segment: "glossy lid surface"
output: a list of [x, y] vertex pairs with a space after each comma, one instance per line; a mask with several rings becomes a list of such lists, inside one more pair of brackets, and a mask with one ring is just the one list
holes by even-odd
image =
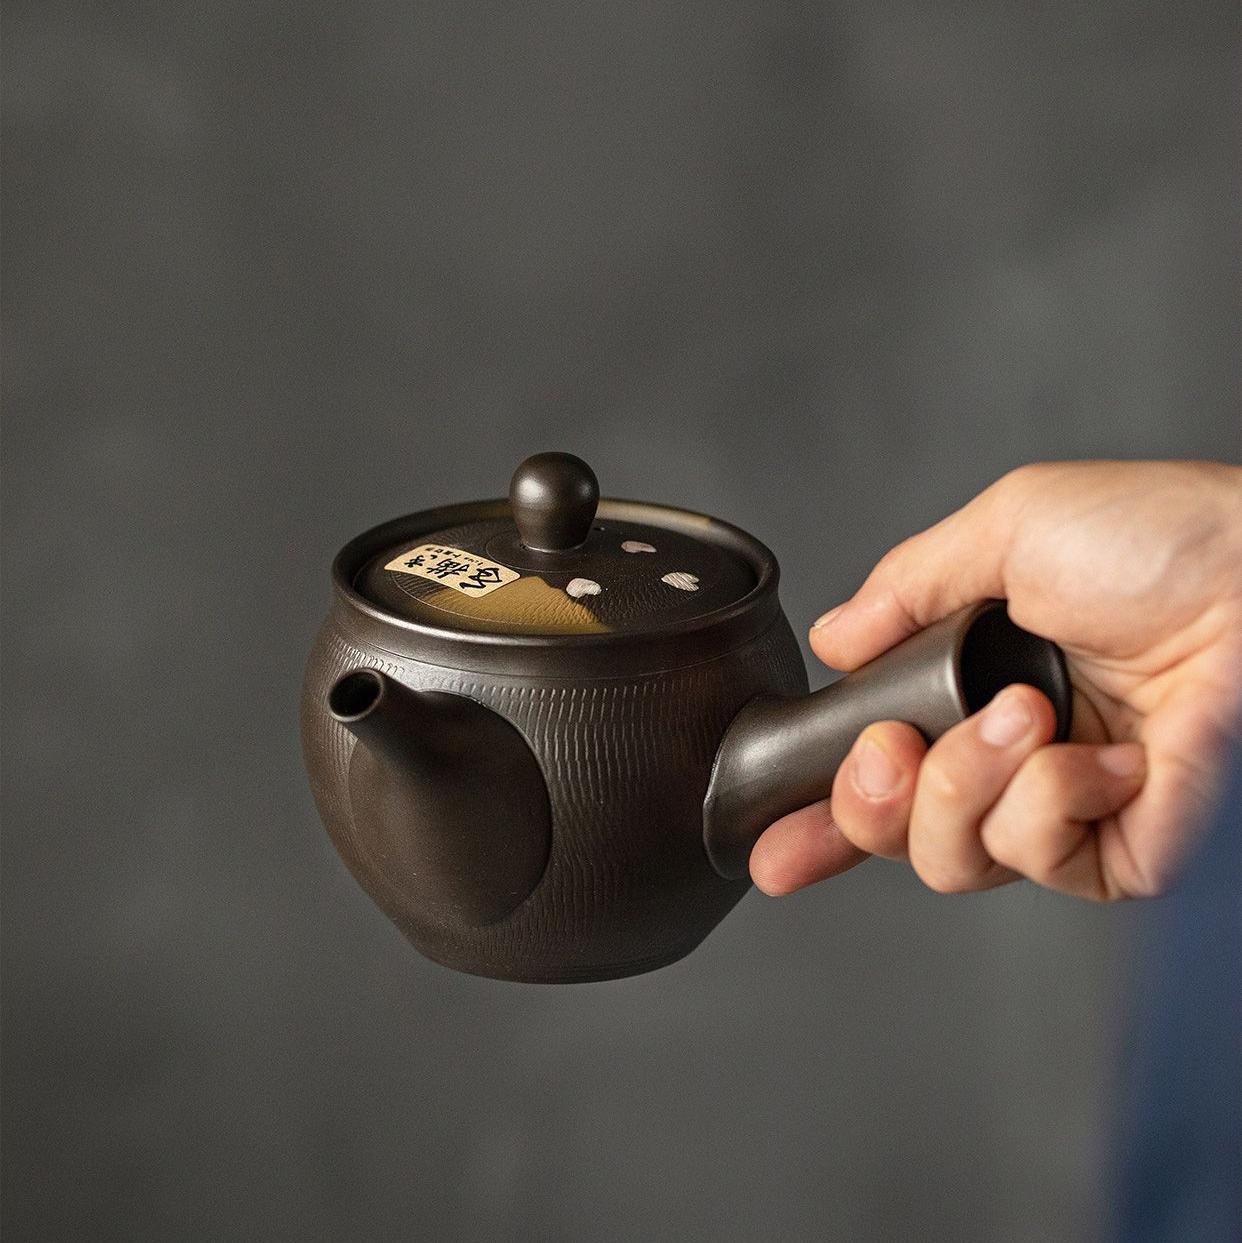
[[458, 521], [411, 534], [371, 555], [353, 577], [354, 590], [375, 606], [415, 623], [479, 635], [570, 635], [654, 633], [713, 614], [742, 600], [755, 588], [768, 555], [758, 544], [754, 556], [746, 555], [749, 539], [724, 523], [686, 511], [632, 502], [600, 501], [594, 475], [586, 464], [566, 454], [540, 454], [523, 462], [513, 476], [508, 507], [492, 503], [453, 508]]

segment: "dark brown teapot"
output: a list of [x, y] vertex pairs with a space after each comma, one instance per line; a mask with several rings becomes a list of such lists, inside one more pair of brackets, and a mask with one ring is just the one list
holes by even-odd
[[316, 801], [329, 833], [357, 880], [424, 955], [451, 968], [513, 981], [560, 982], [611, 979], [654, 969], [690, 952], [747, 891], [749, 848], [770, 821], [827, 795], [835, 772], [861, 727], [880, 719], [905, 719], [933, 739], [1016, 680], [1038, 686], [1055, 704], [1061, 738], [1069, 731], [1069, 683], [1061, 650], [1011, 623], [1001, 601], [985, 602], [934, 625], [848, 677], [810, 696], [800, 650], [779, 605], [777, 561], [758, 540], [723, 522], [681, 509], [600, 497], [591, 468], [568, 454], [529, 457], [514, 474], [509, 499], [453, 505], [410, 515], [372, 529], [346, 545], [333, 563], [334, 604], [308, 662], [302, 707], [302, 743]]

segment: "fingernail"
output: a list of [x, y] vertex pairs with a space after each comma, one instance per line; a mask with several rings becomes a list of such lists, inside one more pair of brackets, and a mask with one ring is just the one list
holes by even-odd
[[1033, 719], [1024, 697], [1021, 693], [1010, 690], [1002, 690], [984, 710], [980, 727], [980, 736], [985, 743], [1000, 748], [1012, 746], [1026, 735], [1032, 727]]
[[818, 629], [831, 623], [841, 611], [844, 605], [839, 605], [820, 616], [813, 624], [812, 629]]
[[882, 747], [868, 735], [864, 734], [853, 759], [853, 778], [855, 786], [868, 798], [879, 798], [890, 794], [897, 786], [901, 774], [892, 759]]
[[1113, 775], [1121, 777], [1135, 777], [1145, 769], [1145, 756], [1143, 746], [1131, 742], [1104, 747], [1097, 752], [1097, 759], [1100, 766]]

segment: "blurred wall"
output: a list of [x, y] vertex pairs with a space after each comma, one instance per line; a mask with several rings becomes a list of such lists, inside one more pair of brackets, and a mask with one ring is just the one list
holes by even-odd
[[599, 5], [9, 1], [4, 4], [4, 1212], [14, 1238], [566, 1240], [1088, 1240], [1096, 1229], [1126, 941], [1141, 912], [1085, 906], [1025, 887], [952, 900], [927, 893], [900, 866], [874, 861], [814, 892], [776, 903], [753, 894], [690, 960], [627, 983], [542, 989], [461, 978], [420, 960], [355, 887], [320, 831], [301, 772], [294, 726], [301, 662], [324, 609], [334, 548], [366, 525], [418, 507], [502, 491], [518, 458], [548, 446], [582, 453], [610, 493], [678, 501], [750, 527], [782, 557], [785, 604], [798, 629], [849, 592], [888, 545], [942, 515], [1016, 462], [1072, 456], [1237, 456], [1237, 5], [1154, 2]]

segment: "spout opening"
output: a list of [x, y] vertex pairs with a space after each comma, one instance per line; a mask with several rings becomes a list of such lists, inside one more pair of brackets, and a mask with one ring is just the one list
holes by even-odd
[[333, 718], [344, 725], [364, 719], [380, 703], [384, 690], [384, 680], [382, 674], [375, 670], [363, 669], [343, 675], [332, 687], [328, 696], [328, 707]]

